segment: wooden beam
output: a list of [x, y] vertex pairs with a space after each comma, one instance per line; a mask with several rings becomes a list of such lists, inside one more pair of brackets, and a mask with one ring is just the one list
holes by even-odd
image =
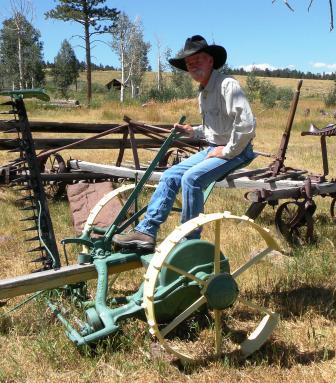
[[[119, 149], [123, 144], [125, 148], [131, 148], [131, 144], [130, 140], [116, 139], [95, 139], [78, 144], [74, 149]], [[35, 138], [34, 141], [35, 149], [41, 150], [42, 149], [54, 149], [64, 147], [62, 146], [73, 144], [79, 141], [81, 139], [69, 138]], [[160, 148], [163, 142], [161, 141], [143, 138], [134, 138], [135, 142], [138, 148]], [[0, 150], [8, 150], [16, 148], [18, 145], [18, 140], [0, 139]], [[184, 144], [197, 146], [200, 144], [199, 140], [184, 139], [179, 142], [173, 142], [173, 146], [183, 148]]]
[[[110, 123], [87, 123], [65, 122], [43, 121], [33, 121], [29, 120], [30, 127], [32, 132], [39, 132], [68, 133], [99, 133], [118, 126], [120, 124]], [[11, 127], [14, 127], [14, 122], [9, 122], [0, 120], [0, 131], [5, 131]], [[161, 128], [170, 130], [174, 126], [171, 124], [161, 124], [156, 126]]]
[[[240, 169], [234, 172], [233, 172], [225, 179], [216, 183], [215, 187], [226, 188], [232, 188], [259, 189], [273, 190], [278, 189], [299, 188], [304, 186], [304, 181], [290, 180], [281, 180], [269, 183], [264, 182], [264, 179], [254, 180], [249, 179], [245, 174], [258, 174], [260, 170], [256, 169], [250, 171], [246, 169]], [[134, 179], [137, 176], [140, 180], [145, 172], [144, 170], [139, 170], [111, 165], [100, 164], [77, 160], [69, 160], [69, 169], [98, 173], [108, 174], [117, 177]], [[153, 171], [149, 180], [154, 182], [158, 182], [163, 172]], [[332, 188], [336, 190], [336, 185]], [[235, 176], [238, 172], [238, 178]], [[260, 169], [262, 172], [265, 168]]]
[[[62, 267], [58, 270], [49, 270], [2, 280], [0, 280], [0, 300], [44, 290], [48, 290], [60, 287], [66, 285], [97, 278], [97, 273], [94, 264], [86, 264], [84, 265], [73, 265]], [[117, 274], [126, 271], [142, 267], [142, 264], [139, 257], [134, 254], [127, 255], [123, 254], [119, 256], [116, 256], [116, 261], [108, 267], [109, 274]]]

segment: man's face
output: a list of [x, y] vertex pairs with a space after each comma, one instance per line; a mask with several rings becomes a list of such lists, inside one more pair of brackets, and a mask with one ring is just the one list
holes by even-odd
[[185, 59], [186, 66], [188, 71], [193, 79], [199, 83], [204, 86], [206, 85], [210, 77], [213, 67], [213, 57], [205, 52], [200, 52], [186, 58]]

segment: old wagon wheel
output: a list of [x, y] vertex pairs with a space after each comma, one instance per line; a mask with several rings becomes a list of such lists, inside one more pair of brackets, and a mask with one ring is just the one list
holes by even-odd
[[330, 205], [330, 214], [332, 219], [335, 224], [336, 222], [335, 205], [336, 203], [336, 197], [333, 197]]
[[[41, 173], [54, 174], [59, 174], [68, 172], [65, 161], [61, 155], [57, 153], [54, 153], [42, 158], [40, 162], [40, 169]], [[66, 182], [59, 180], [51, 181], [46, 183], [44, 188], [46, 194], [48, 198], [55, 199], [60, 198], [65, 193], [66, 187]], [[45, 151], [43, 151], [39, 154], [41, 154]]]
[[181, 148], [173, 148], [169, 150], [168, 150], [164, 157], [162, 159], [159, 163], [159, 167], [170, 167], [176, 164], [181, 162], [184, 159], [189, 157], [190, 153], [187, 151]]
[[[244, 339], [240, 339], [238, 350], [246, 357], [261, 347], [271, 334], [277, 324], [279, 318], [278, 314], [255, 303], [238, 297], [238, 283], [236, 279], [246, 271], [250, 272], [250, 267], [259, 261], [274, 249], [279, 250], [277, 243], [273, 240], [268, 231], [255, 224], [252, 220], [245, 216], [241, 217], [235, 216], [227, 212], [199, 216], [187, 222], [174, 230], [160, 245], [157, 249], [148, 268], [145, 276], [143, 302], [151, 334], [156, 336], [160, 343], [167, 351], [172, 353], [184, 362], [194, 362], [208, 358], [219, 357], [225, 354], [226, 344], [230, 335], [224, 335], [225, 324], [222, 315], [224, 309], [231, 308], [236, 299], [240, 305], [244, 305], [256, 312], [256, 316], [264, 316], [252, 333]], [[220, 246], [222, 232], [228, 234], [227, 230], [221, 230], [221, 225], [230, 219], [238, 223], [243, 222], [256, 231], [266, 243], [266, 247], [259, 250], [242, 265], [231, 274], [229, 270], [223, 272], [222, 267], [223, 257]], [[175, 273], [178, 279], [184, 278], [184, 284], [188, 283], [199, 288], [199, 296], [193, 296], [187, 295], [184, 300], [184, 306], [181, 312], [168, 323], [160, 324], [155, 304], [160, 283], [162, 284], [168, 273]], [[198, 245], [196, 241], [207, 242], [199, 240], [182, 241], [186, 236], [198, 227], [211, 223], [215, 224], [213, 252], [204, 252], [200, 257], [195, 256]], [[172, 332], [181, 324], [186, 327], [183, 333], [191, 333], [198, 326], [190, 321], [190, 317], [204, 307], [207, 307], [211, 319], [207, 321], [206, 329], [200, 328], [195, 341], [184, 342], [180, 339], [171, 338]], [[209, 264], [210, 274], [204, 274], [198, 267], [200, 259], [205, 260], [213, 260]], [[190, 272], [184, 265], [188, 263], [195, 262]], [[180, 246], [184, 247], [184, 254], [177, 254]], [[208, 246], [210, 249], [212, 244], [208, 242]], [[183, 261], [188, 258], [187, 262]]]
[[[103, 208], [114, 200], [119, 201], [121, 207], [123, 206], [129, 195], [134, 189], [136, 185], [134, 184], [125, 184], [113, 190], [108, 193], [98, 201], [96, 205], [92, 208], [86, 221], [83, 230], [83, 234], [89, 231], [96, 223], [97, 218], [101, 212]], [[144, 189], [155, 189], [156, 185], [145, 184]]]
[[290, 201], [284, 203], [278, 207], [275, 217], [275, 225], [278, 233], [284, 237], [286, 241], [292, 245], [299, 246], [313, 241], [314, 228], [313, 227], [313, 219], [312, 217], [316, 209], [315, 203], [313, 201], [307, 208], [305, 201], [301, 202], [295, 201]]

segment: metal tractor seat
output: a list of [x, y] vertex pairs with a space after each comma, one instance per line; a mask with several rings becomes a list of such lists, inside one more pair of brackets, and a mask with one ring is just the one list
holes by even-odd
[[329, 137], [336, 136], [336, 124], [329, 124], [324, 128], [320, 129], [313, 124], [310, 124], [309, 130], [307, 131], [301, 132], [301, 136], [318, 136], [320, 137], [321, 149], [322, 156], [323, 172], [323, 177], [324, 177], [329, 174], [328, 156], [327, 153], [326, 137]]

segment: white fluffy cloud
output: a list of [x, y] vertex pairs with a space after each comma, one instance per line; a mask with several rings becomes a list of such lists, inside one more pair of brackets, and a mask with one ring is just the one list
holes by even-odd
[[315, 68], [320, 68], [320, 69], [324, 68], [328, 70], [332, 70], [330, 71], [336, 70], [336, 64], [331, 64], [320, 62], [313, 62], [311, 65]]
[[255, 64], [243, 65], [239, 66], [239, 68], [243, 68], [245, 71], [250, 72], [254, 69], [258, 69], [263, 70], [267, 69], [272, 70], [279, 69], [269, 64], [265, 63], [262, 64]]

